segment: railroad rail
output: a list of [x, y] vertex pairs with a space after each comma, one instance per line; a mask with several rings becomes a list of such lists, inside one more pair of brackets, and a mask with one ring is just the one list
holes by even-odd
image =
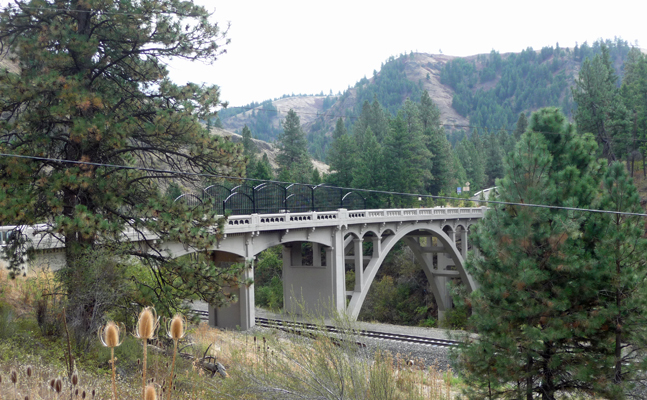
[[[398, 342], [412, 343], [422, 345], [436, 347], [456, 347], [461, 343], [458, 341], [420, 336], [381, 332], [368, 330], [359, 330], [352, 333], [358, 336], [378, 340], [388, 340]], [[336, 327], [327, 325], [323, 326], [309, 323], [295, 322], [276, 319], [272, 319], [256, 317], [256, 325], [262, 327], [282, 330], [291, 333], [303, 331], [312, 332], [324, 329], [326, 332], [343, 334], [343, 331]], [[200, 310], [192, 310], [193, 313], [199, 316], [201, 320], [208, 320], [208, 312]]]
[[[426, 337], [422, 336], [408, 335], [396, 333], [391, 333], [367, 330], [358, 330], [353, 332], [356, 336], [379, 340], [388, 340], [398, 342], [413, 343], [421, 345], [436, 347], [457, 347], [461, 342], [452, 340]], [[299, 331], [310, 331], [325, 330], [326, 332], [343, 334], [344, 330], [333, 326], [326, 325], [322, 326], [314, 324], [307, 323], [286, 321], [277, 319], [269, 319], [256, 317], [256, 325], [263, 327], [278, 329], [290, 332]]]

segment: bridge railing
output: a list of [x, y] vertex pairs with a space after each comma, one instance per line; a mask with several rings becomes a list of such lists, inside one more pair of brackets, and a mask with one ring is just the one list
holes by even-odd
[[[218, 214], [223, 215], [227, 212], [231, 215], [270, 214], [288, 212], [295, 213], [317, 211], [315, 212], [331, 211], [339, 209], [355, 210], [405, 208], [432, 207], [438, 205], [436, 201], [429, 199], [422, 199], [415, 196], [377, 193], [370, 193], [359, 190], [345, 189], [325, 184], [314, 185], [306, 184], [296, 184], [283, 185], [272, 182], [263, 182], [256, 185], [247, 184], [237, 185], [227, 182], [209, 185], [200, 193], [187, 193], [179, 196], [174, 200], [192, 206], [210, 204]], [[441, 205], [446, 202], [441, 200]]]
[[264, 182], [254, 186], [246, 184], [231, 187], [225, 184], [216, 184], [208, 186], [199, 194], [186, 193], [179, 196], [174, 201], [184, 203], [190, 206], [196, 206], [207, 203], [212, 204], [218, 214], [230, 213], [232, 215], [270, 214], [288, 212], [332, 211], [342, 208], [353, 210], [367, 209], [367, 200], [360, 192], [327, 185], [292, 184], [285, 186], [271, 182]]

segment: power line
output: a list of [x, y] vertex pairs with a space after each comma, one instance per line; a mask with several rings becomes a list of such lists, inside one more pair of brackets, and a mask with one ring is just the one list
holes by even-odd
[[[468, 199], [458, 197], [423, 194], [384, 191], [380, 190], [353, 188], [333, 186], [335, 188], [358, 192], [389, 195], [449, 200], [466, 201], [525, 207], [542, 208], [569, 211], [575, 211], [608, 214], [647, 217], [647, 213], [639, 213], [594, 209], [570, 207], [528, 203], [509, 202], [494, 200]], [[214, 178], [268, 183], [288, 185], [295, 184], [305, 185], [300, 183], [238, 177], [216, 174], [176, 171], [152, 168], [125, 166], [110, 164], [80, 161], [57, 159], [45, 157], [0, 153], [0, 157], [6, 157], [22, 159], [28, 159], [40, 161], [49, 161], [62, 163], [82, 165], [140, 171], [177, 175], [194, 176]]]

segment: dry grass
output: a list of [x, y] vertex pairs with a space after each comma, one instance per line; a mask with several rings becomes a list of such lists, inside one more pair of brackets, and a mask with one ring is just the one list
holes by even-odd
[[[412, 366], [408, 366], [404, 358], [386, 353], [357, 352], [353, 346], [345, 346], [327, 336], [309, 338], [270, 331], [264, 332], [265, 336], [255, 336], [250, 333], [218, 330], [203, 323], [189, 328], [186, 338], [180, 342], [179, 348], [193, 356], [194, 362], [178, 357], [173, 384], [172, 399], [255, 399], [296, 397], [300, 389], [307, 398], [309, 388], [297, 385], [299, 381], [316, 381], [319, 374], [328, 376], [322, 386], [328, 386], [334, 391], [336, 386], [348, 384], [337, 373], [344, 372], [355, 381], [352, 391], [342, 397], [350, 399], [420, 399], [445, 400], [454, 398], [450, 376], [445, 375], [437, 368], [424, 366], [418, 361]], [[73, 386], [64, 363], [67, 347], [63, 337], [47, 337], [39, 332], [35, 319], [36, 306], [43, 293], [51, 290], [55, 282], [52, 273], [40, 271], [10, 281], [4, 268], [0, 268], [0, 301], [15, 311], [17, 334], [0, 345], [0, 399], [15, 399], [26, 399], [36, 400], [65, 398], [80, 399], [92, 399], [93, 390], [97, 399], [112, 399], [110, 355], [108, 349], [103, 349], [99, 341], [90, 354], [77, 354], [78, 384]], [[142, 365], [134, 362], [135, 357], [142, 358], [143, 348], [141, 342], [128, 335], [116, 360], [118, 399], [134, 399], [142, 397]], [[148, 351], [147, 384], [152, 384], [157, 389], [157, 399], [168, 399], [167, 384], [172, 366], [172, 344], [164, 351], [157, 344]], [[229, 377], [225, 379], [205, 371], [196, 360], [210, 355], [209, 363], [221, 363], [226, 367]], [[57, 393], [51, 383], [61, 378], [61, 393]], [[293, 396], [280, 394], [279, 389], [294, 390]], [[17, 380], [15, 388], [10, 378], [12, 371], [16, 371]], [[31, 366], [31, 377], [27, 373], [27, 366]]]

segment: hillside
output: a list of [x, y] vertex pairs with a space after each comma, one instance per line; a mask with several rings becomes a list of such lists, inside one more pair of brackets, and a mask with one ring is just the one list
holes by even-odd
[[[278, 166], [276, 162], [276, 157], [278, 153], [277, 149], [270, 143], [257, 139], [252, 139], [261, 156], [266, 153], [273, 169], [277, 170]], [[242, 136], [238, 134], [225, 129], [216, 128], [212, 128], [210, 133], [217, 135], [231, 137], [232, 142], [242, 142]], [[312, 161], [313, 167], [317, 169], [322, 174], [327, 174], [329, 171], [329, 166], [323, 162], [313, 159]]]
[[[339, 96], [296, 96], [249, 104], [241, 109], [231, 108], [220, 113], [224, 129], [239, 131], [247, 123], [255, 137], [270, 141], [281, 131], [280, 120], [291, 107], [298, 113], [309, 140], [311, 153], [317, 158], [324, 159], [336, 119], [344, 116], [347, 127], [351, 127], [360, 112], [364, 102], [376, 99], [391, 115], [395, 115], [407, 98], [417, 102], [423, 90], [427, 91], [441, 112], [441, 121], [450, 131], [471, 125], [491, 130], [512, 129], [520, 112], [530, 112], [545, 106], [560, 106], [569, 117], [573, 106], [570, 91], [582, 62], [600, 52], [602, 40], [590, 45], [586, 43], [570, 48], [547, 46], [538, 50], [528, 48], [519, 52], [500, 54], [496, 51], [465, 57], [456, 57], [442, 54], [412, 53], [389, 58], [372, 76], [363, 78]], [[617, 74], [622, 77], [624, 60], [630, 48], [627, 42], [616, 39], [603, 41], [610, 50]]]

